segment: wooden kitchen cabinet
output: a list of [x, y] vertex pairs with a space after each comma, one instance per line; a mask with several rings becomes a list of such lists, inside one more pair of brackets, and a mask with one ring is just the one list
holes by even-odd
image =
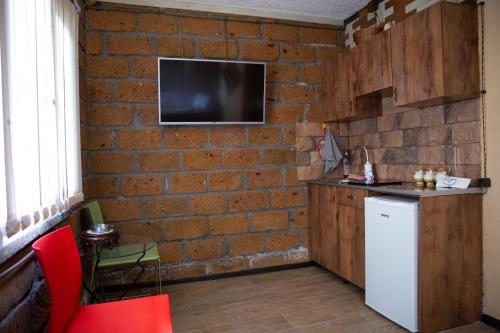
[[361, 98], [356, 98], [354, 88], [354, 78], [352, 56], [351, 50], [347, 49], [331, 59], [324, 60], [321, 65], [322, 78], [320, 94], [321, 106], [324, 111], [324, 121], [341, 121], [352, 120], [376, 116], [381, 114], [382, 106], [382, 100], [376, 96], [364, 96]]
[[391, 29], [375, 35], [368, 41], [359, 45], [351, 50], [352, 56], [353, 68], [354, 96], [358, 97], [361, 96], [375, 93], [379, 93], [383, 90], [392, 87], [391, 51]]
[[475, 98], [479, 96], [479, 79], [477, 7], [474, 5], [440, 2], [426, 9], [413, 15], [394, 26], [391, 33], [393, 95], [395, 106], [409, 106], [424, 107], [452, 102], [465, 99]]
[[[364, 289], [364, 207], [357, 207], [367, 193], [366, 191], [357, 189], [337, 188], [333, 186], [316, 184], [309, 184], [309, 243], [311, 259], [336, 274], [358, 286]], [[343, 202], [347, 205], [339, 204], [344, 196]]]
[[337, 212], [337, 191], [336, 187], [326, 185], [310, 184], [309, 187], [309, 244], [311, 259], [331, 271], [336, 272], [338, 265], [337, 246], [338, 229]]

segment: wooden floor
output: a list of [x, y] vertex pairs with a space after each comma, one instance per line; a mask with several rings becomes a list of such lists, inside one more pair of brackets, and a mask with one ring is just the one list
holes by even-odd
[[[321, 333], [406, 332], [405, 330], [365, 306], [363, 292], [355, 286], [343, 283], [341, 279], [319, 267], [308, 267], [298, 269], [217, 280], [182, 284], [163, 287], [171, 296], [174, 333], [228, 332], [251, 333], [280, 332], [301, 333]], [[470, 333], [493, 333], [498, 331], [482, 323], [474, 324], [445, 332]]]

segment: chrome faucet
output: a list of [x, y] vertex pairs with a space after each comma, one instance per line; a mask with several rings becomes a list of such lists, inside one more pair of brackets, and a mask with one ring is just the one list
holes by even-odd
[[365, 146], [361, 145], [357, 145], [352, 151], [351, 155], [354, 155], [355, 152], [358, 148], [362, 148], [365, 152], [366, 157], [366, 161], [364, 165], [365, 183], [366, 184], [373, 184], [374, 182], [374, 177], [372, 165], [369, 161], [368, 152]]

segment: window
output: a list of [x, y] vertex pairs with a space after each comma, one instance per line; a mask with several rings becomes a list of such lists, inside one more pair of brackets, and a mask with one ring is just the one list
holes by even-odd
[[0, 174], [0, 249], [10, 243], [26, 230], [30, 230], [62, 212], [83, 199], [81, 179], [78, 78], [78, 15], [74, 4], [69, 0], [0, 0]]

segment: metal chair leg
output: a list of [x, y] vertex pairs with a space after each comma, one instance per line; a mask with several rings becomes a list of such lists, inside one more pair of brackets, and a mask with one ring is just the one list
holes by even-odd
[[157, 259], [156, 260], [156, 266], [158, 277], [158, 282], [157, 280], [158, 288], [158, 294], [161, 294], [161, 282], [162, 284], [161, 275], [160, 262], [159, 258]]

